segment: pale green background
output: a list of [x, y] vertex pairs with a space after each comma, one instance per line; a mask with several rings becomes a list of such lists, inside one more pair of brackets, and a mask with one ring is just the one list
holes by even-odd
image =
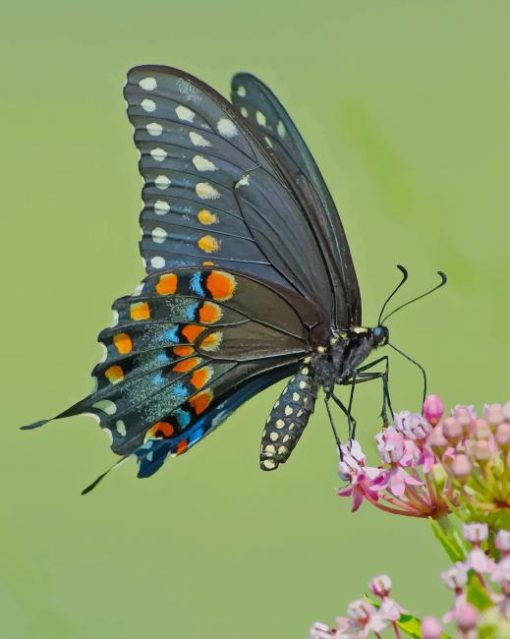
[[[190, 71], [226, 94], [232, 73], [248, 69], [266, 80], [287, 106], [313, 150], [341, 210], [362, 286], [366, 323], [375, 321], [381, 302], [397, 278], [396, 262], [406, 264], [412, 274], [406, 295], [430, 285], [439, 267], [451, 276], [447, 289], [391, 320], [392, 340], [428, 367], [432, 390], [442, 393], [447, 403], [495, 401], [509, 399], [509, 256], [508, 2], [455, 0], [231, 1], [226, 0], [41, 2], [11, 2], [0, 11], [1, 146], [2, 401], [0, 563], [0, 635], [9, 639], [177, 637], [219, 639], [304, 639], [313, 620], [332, 621], [364, 588], [371, 574], [391, 572], [402, 604], [416, 611], [440, 614], [449, 599], [437, 573], [449, 563], [432, 539], [425, 522], [394, 518], [365, 507], [353, 517], [347, 501], [336, 499], [335, 451], [321, 403], [290, 464], [268, 475], [258, 470], [258, 448], [263, 422], [280, 388], [274, 387], [249, 402], [213, 436], [145, 482], [136, 479], [134, 462], [121, 467], [92, 495], [81, 498], [78, 492], [114, 459], [94, 421], [85, 417], [56, 423], [39, 432], [23, 433], [17, 426], [59, 411], [89, 391], [89, 371], [100, 355], [95, 334], [110, 321], [110, 302], [134, 288], [143, 274], [137, 248], [141, 182], [121, 92], [127, 68], [140, 63], [170, 64]], [[393, 357], [392, 385], [396, 407], [418, 408], [420, 380], [414, 368]], [[356, 411], [365, 443], [378, 428], [379, 387], [360, 389]]]

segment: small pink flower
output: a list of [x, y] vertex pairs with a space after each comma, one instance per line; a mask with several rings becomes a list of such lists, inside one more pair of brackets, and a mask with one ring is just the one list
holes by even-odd
[[384, 479], [384, 472], [380, 469], [368, 467], [364, 467], [356, 470], [351, 469], [349, 479], [350, 482], [348, 486], [337, 491], [337, 496], [348, 497], [352, 497], [352, 512], [357, 511], [361, 505], [364, 499], [375, 502], [380, 498], [378, 493], [382, 486]]
[[407, 486], [421, 486], [422, 482], [409, 475], [404, 469], [396, 465], [386, 471], [386, 476], [383, 483], [383, 488], [387, 488], [395, 497], [401, 497], [405, 492]]
[[464, 405], [458, 404], [453, 407], [450, 414], [457, 419], [462, 419], [467, 417], [471, 421], [475, 420], [477, 416], [475, 410], [474, 405]]
[[363, 639], [371, 633], [380, 633], [388, 626], [387, 622], [383, 620], [375, 607], [364, 600], [360, 599], [350, 603], [348, 607], [348, 615], [352, 621], [349, 629], [339, 630], [338, 639]]
[[464, 564], [460, 562], [456, 562], [452, 567], [447, 570], [442, 572], [441, 577], [448, 588], [457, 591], [462, 589], [467, 582], [467, 575], [468, 569]]
[[506, 556], [499, 561], [491, 575], [492, 582], [493, 581], [501, 586], [506, 583], [510, 584], [510, 556]]
[[488, 536], [488, 528], [487, 524], [481, 523], [471, 523], [463, 525], [463, 534], [465, 539], [472, 544], [479, 546], [482, 542], [486, 540]]
[[392, 582], [390, 577], [386, 575], [375, 576], [370, 582], [369, 587], [373, 594], [381, 598], [387, 597], [391, 591], [392, 586]]
[[421, 440], [426, 438], [431, 432], [432, 428], [429, 422], [421, 415], [407, 411], [403, 411], [395, 414], [395, 429], [403, 434], [407, 438], [413, 440]]
[[334, 635], [334, 631], [331, 631], [328, 626], [319, 622], [313, 624], [310, 630], [309, 639], [331, 639]]
[[483, 412], [485, 418], [491, 426], [497, 426], [505, 420], [503, 408], [501, 404], [485, 404]]
[[463, 435], [463, 430], [460, 422], [453, 417], [447, 417], [442, 424], [442, 432], [445, 437], [452, 445], [456, 445], [461, 439]]
[[422, 635], [423, 639], [440, 639], [442, 635], [443, 631], [442, 625], [436, 618], [432, 617], [424, 617], [421, 623], [421, 627]]
[[405, 450], [405, 441], [404, 436], [393, 427], [389, 427], [376, 435], [376, 438], [378, 451], [382, 461], [387, 464], [392, 464], [400, 462], [404, 456]]
[[510, 530], [499, 530], [496, 535], [495, 540], [495, 546], [501, 553], [503, 555], [510, 553]]
[[423, 405], [422, 412], [423, 415], [428, 422], [434, 426], [439, 422], [444, 412], [444, 405], [442, 400], [439, 396], [435, 395], [429, 395], [425, 400]]
[[495, 562], [489, 557], [486, 554], [481, 548], [475, 548], [469, 552], [466, 562], [469, 568], [473, 570], [479, 574], [490, 574], [494, 571], [495, 567]]

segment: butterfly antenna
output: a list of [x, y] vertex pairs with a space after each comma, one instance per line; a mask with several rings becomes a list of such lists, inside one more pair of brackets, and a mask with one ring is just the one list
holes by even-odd
[[406, 302], [399, 306], [388, 314], [382, 321], [383, 323], [387, 321], [387, 319], [403, 308], [427, 296], [439, 289], [443, 287], [447, 282], [447, 277], [445, 273], [441, 271], [437, 272], [441, 279], [440, 283], [433, 287], [429, 290], [418, 296]]
[[408, 272], [404, 266], [397, 264], [397, 268], [402, 272], [402, 279], [389, 296], [384, 303], [381, 310], [378, 320], [378, 325], [382, 324], [381, 323], [381, 318], [387, 305], [397, 292], [401, 288], [408, 278]]
[[93, 490], [111, 471], [115, 469], [129, 458], [129, 455], [125, 456], [116, 462], [109, 468], [92, 482], [92, 483], [82, 490], [81, 495], [85, 495]]
[[423, 404], [427, 395], [427, 375], [425, 369], [415, 360], [402, 351], [392, 344], [388, 342], [387, 345], [400, 354], [405, 358], [416, 366], [420, 370], [423, 377], [423, 382], [424, 386], [423, 391], [423, 399], [422, 404]]

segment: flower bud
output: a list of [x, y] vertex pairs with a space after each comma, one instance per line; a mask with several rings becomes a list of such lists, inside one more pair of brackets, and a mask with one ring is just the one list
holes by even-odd
[[510, 401], [503, 406], [503, 414], [504, 418], [506, 421], [510, 421]]
[[425, 400], [423, 406], [422, 410], [422, 414], [429, 423], [434, 426], [439, 422], [444, 412], [444, 405], [442, 399], [437, 395], [428, 395]]
[[433, 429], [427, 441], [430, 448], [440, 456], [445, 451], [448, 446], [448, 442], [444, 436], [441, 428], [442, 427], [438, 426]]
[[391, 590], [392, 586], [392, 582], [389, 576], [385, 575], [381, 575], [376, 577], [375, 577], [370, 581], [369, 586], [372, 593], [377, 596], [383, 598], [388, 596]]
[[510, 422], [503, 422], [497, 426], [495, 434], [495, 440], [499, 447], [504, 450], [510, 448]]
[[463, 430], [461, 425], [456, 419], [452, 417], [447, 417], [444, 421], [442, 425], [442, 431], [444, 436], [447, 440], [453, 444], [458, 443], [461, 439], [463, 434]]
[[510, 552], [510, 530], [499, 530], [496, 535], [495, 540], [495, 545], [497, 549], [500, 553], [505, 555]]
[[452, 567], [445, 571], [441, 572], [441, 577], [446, 586], [453, 590], [463, 589], [462, 588], [467, 582], [467, 572], [468, 568], [464, 564], [460, 562], [456, 562]]
[[491, 405], [484, 405], [484, 416], [491, 426], [497, 426], [504, 421], [504, 414], [503, 407], [499, 404], [493, 404]]
[[376, 608], [366, 601], [361, 599], [359, 599], [352, 602], [348, 605], [348, 612], [349, 616], [359, 622], [364, 624], [369, 621], [372, 616], [376, 613]]
[[463, 632], [468, 632], [468, 631], [476, 628], [479, 618], [479, 613], [475, 607], [468, 603], [464, 603], [457, 606], [453, 612], [453, 616], [457, 623], [459, 629]]
[[421, 623], [421, 627], [422, 635], [423, 639], [440, 639], [443, 631], [441, 623], [437, 619], [433, 617], [424, 617]]
[[488, 528], [487, 524], [481, 523], [471, 523], [463, 525], [463, 534], [466, 540], [472, 544], [478, 545], [482, 542], [486, 540], [488, 536]]
[[488, 441], [483, 439], [476, 442], [473, 451], [473, 455], [476, 460], [482, 462], [488, 461], [492, 456], [492, 452], [491, 447]]
[[462, 481], [468, 478], [471, 472], [473, 467], [471, 461], [465, 454], [460, 454], [456, 455], [451, 465], [451, 469], [455, 477], [460, 481]]
[[480, 418], [475, 421], [474, 436], [477, 440], [486, 440], [490, 438], [492, 434], [492, 431], [487, 421]]

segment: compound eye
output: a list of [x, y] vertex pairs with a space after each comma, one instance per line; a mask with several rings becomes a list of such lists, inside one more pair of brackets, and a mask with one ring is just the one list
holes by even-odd
[[378, 326], [373, 329], [373, 337], [375, 342], [377, 343], [381, 343], [387, 340], [387, 331], [382, 326]]

